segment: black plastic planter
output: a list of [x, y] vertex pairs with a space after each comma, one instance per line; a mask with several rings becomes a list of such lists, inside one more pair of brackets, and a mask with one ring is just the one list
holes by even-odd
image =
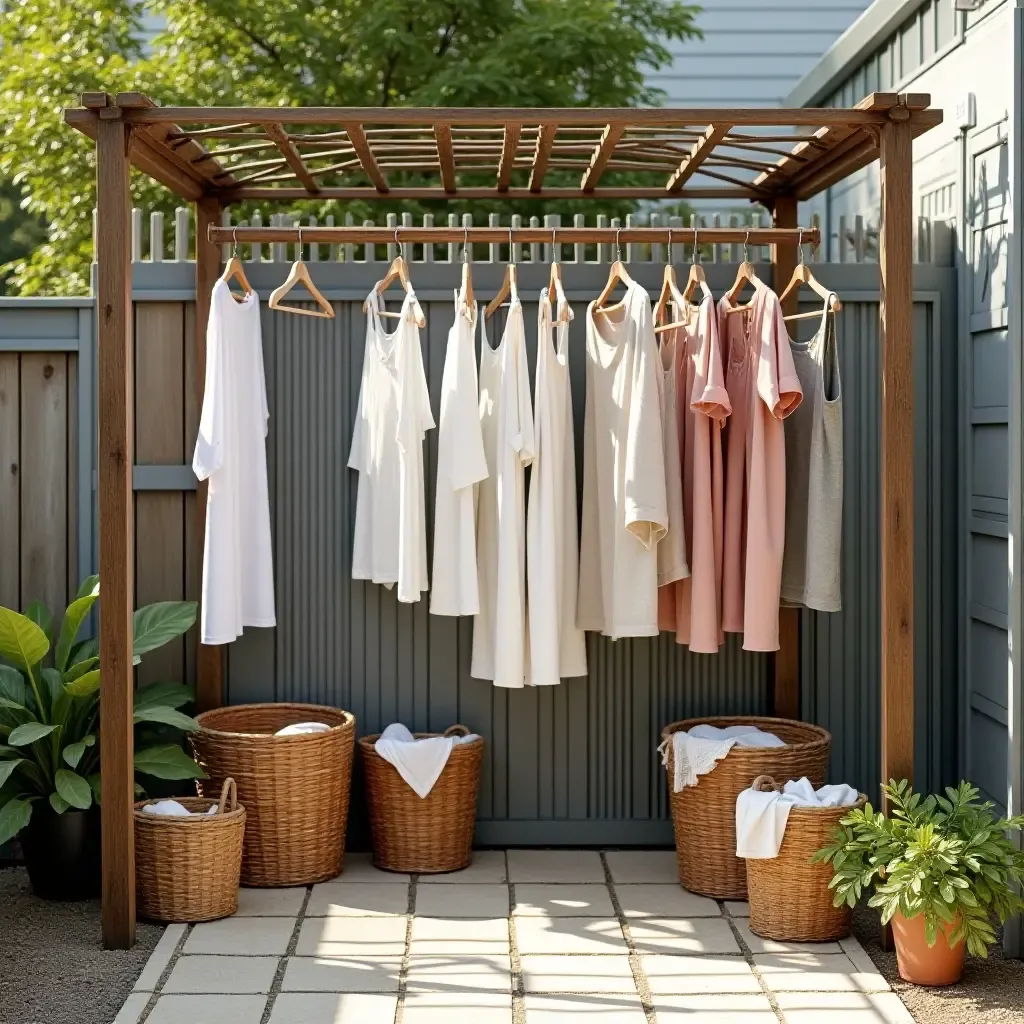
[[85, 811], [70, 809], [58, 815], [48, 805], [36, 803], [29, 823], [19, 836], [33, 893], [42, 899], [56, 901], [71, 901], [91, 899], [99, 896], [101, 887], [100, 858], [100, 816], [96, 808]]

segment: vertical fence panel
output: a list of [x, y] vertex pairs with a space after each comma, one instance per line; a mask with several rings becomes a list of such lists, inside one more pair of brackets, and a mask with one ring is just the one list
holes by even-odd
[[20, 609], [20, 528], [21, 516], [20, 493], [21, 464], [20, 451], [20, 355], [16, 352], [0, 352], [0, 605]]

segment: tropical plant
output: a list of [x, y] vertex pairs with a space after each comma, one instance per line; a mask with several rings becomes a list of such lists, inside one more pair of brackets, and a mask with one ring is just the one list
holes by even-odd
[[[83, 584], [57, 626], [42, 602], [32, 602], [22, 615], [0, 605], [0, 845], [15, 835], [30, 821], [35, 803], [45, 799], [58, 815], [71, 807], [85, 810], [100, 799], [99, 731], [100, 673], [97, 640], [77, 637], [99, 595], [99, 576], [89, 577]], [[181, 749], [179, 731], [196, 731], [197, 723], [178, 709], [193, 700], [192, 690], [178, 682], [158, 682], [136, 690], [134, 697], [135, 746], [134, 765], [137, 774], [175, 780], [204, 777], [202, 769]], [[133, 662], [138, 665], [142, 655], [183, 634], [196, 621], [196, 602], [159, 602], [136, 610], [134, 618]]]
[[968, 951], [983, 957], [996, 938], [992, 920], [1004, 921], [1024, 908], [1024, 902], [1014, 888], [1024, 877], [1024, 854], [1013, 845], [1008, 834], [1024, 827], [1024, 816], [997, 819], [991, 802], [979, 802], [979, 790], [966, 782], [945, 789], [945, 796], [916, 794], [906, 780], [889, 782], [883, 789], [891, 807], [891, 817], [874, 811], [870, 804], [843, 817], [829, 844], [816, 853], [811, 861], [830, 863], [836, 871], [830, 885], [835, 891], [834, 906], [855, 906], [863, 893], [873, 889], [868, 905], [880, 908], [884, 925], [898, 912], [908, 919], [924, 914], [927, 945], [934, 945], [939, 929], [947, 930], [950, 947], [965, 939]]

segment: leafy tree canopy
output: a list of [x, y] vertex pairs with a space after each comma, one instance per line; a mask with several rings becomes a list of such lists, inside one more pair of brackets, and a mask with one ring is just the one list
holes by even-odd
[[[47, 240], [8, 268], [14, 288], [25, 294], [78, 294], [88, 290], [94, 181], [93, 153], [89, 141], [63, 124], [60, 111], [86, 89], [141, 90], [162, 104], [261, 105], [639, 106], [659, 103], [662, 94], [650, 86], [647, 74], [671, 62], [667, 42], [700, 34], [693, 23], [698, 8], [675, 0], [415, 0], [262, 0], [12, 0], [0, 25], [0, 108], [7, 114], [0, 129], [0, 176], [25, 191], [27, 213], [50, 224]], [[132, 185], [136, 205], [170, 212], [179, 200], [141, 175]], [[296, 203], [298, 213], [371, 215], [364, 205]], [[144, 48], [140, 16], [148, 10], [163, 16], [165, 29]], [[453, 212], [474, 211], [473, 203], [439, 203], [433, 208]], [[540, 202], [517, 207], [524, 214], [542, 213]], [[374, 204], [373, 215], [400, 208]], [[405, 204], [404, 210], [430, 207]]]

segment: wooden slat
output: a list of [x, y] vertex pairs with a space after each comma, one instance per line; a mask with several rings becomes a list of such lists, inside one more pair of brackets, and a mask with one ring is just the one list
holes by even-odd
[[[458, 191], [459, 197], [469, 199], [498, 199], [508, 200], [541, 198], [556, 201], [586, 200], [665, 199], [664, 186], [599, 187], [588, 193], [577, 187], [552, 186], [535, 192], [513, 186], [499, 195], [494, 187], [461, 186]], [[282, 201], [309, 198], [304, 190], [286, 186], [243, 185], [218, 193], [223, 201], [232, 203], [253, 200]], [[761, 193], [751, 187], [689, 186], [676, 193], [674, 197], [707, 200], [743, 200], [760, 198]], [[444, 199], [449, 196], [441, 186], [398, 186], [390, 189], [387, 196], [392, 199], [413, 200]], [[345, 187], [323, 186], [318, 198], [356, 201], [377, 199], [381, 193], [370, 187]]]
[[[183, 304], [184, 324], [184, 429], [182, 441], [186, 462], [190, 464], [198, 433], [202, 397], [197, 386], [196, 304], [192, 302]], [[185, 572], [185, 599], [199, 602], [201, 596], [203, 536], [198, 530], [201, 521], [197, 508], [197, 493], [193, 491], [184, 494], [185, 541], [184, 546]], [[198, 623], [185, 635], [185, 650], [186, 682], [194, 688], [197, 684], [197, 654], [199, 630]]]
[[343, 124], [362, 168], [378, 193], [384, 194], [389, 192], [389, 187], [386, 180], [377, 163], [366, 137], [365, 131], [360, 123], [350, 121]]
[[559, 127], [554, 124], [545, 124], [540, 126], [531, 171], [528, 188], [531, 193], [539, 193], [542, 189], [550, 158], [553, 144]]
[[501, 155], [498, 170], [496, 187], [499, 193], [503, 193], [508, 190], [518, 146], [522, 125], [515, 123], [505, 124]]
[[439, 123], [434, 126], [434, 130], [442, 187], [447, 194], [456, 193], [456, 170], [453, 146], [451, 125], [446, 123]]
[[316, 195], [319, 191], [319, 185], [300, 155], [297, 149], [280, 124], [272, 123], [263, 124], [265, 132], [274, 143], [295, 175], [304, 186], [310, 195]]
[[22, 608], [20, 581], [20, 515], [21, 465], [20, 442], [20, 355], [15, 352], [0, 352], [0, 605], [16, 609]]
[[[158, 601], [184, 599], [185, 556], [184, 551], [185, 526], [183, 517], [185, 504], [183, 493], [170, 491], [137, 492], [135, 500], [136, 576], [136, 600], [139, 607]], [[168, 680], [181, 681], [185, 679], [185, 640], [177, 637], [167, 644], [146, 654], [137, 670], [139, 685]]]
[[[67, 579], [65, 605], [74, 599], [81, 581], [79, 577], [78, 500], [79, 460], [78, 456], [79, 424], [78, 383], [78, 353], [69, 353], [67, 357], [67, 396], [66, 400], [67, 440], [67, 478], [66, 482], [67, 504]], [[91, 467], [85, 465], [84, 470], [88, 473]]]
[[581, 181], [581, 190], [585, 193], [593, 192], [614, 152], [615, 148], [625, 129], [624, 123], [606, 125], [600, 141], [591, 158], [590, 164]]
[[703, 162], [709, 157], [721, 140], [725, 138], [732, 126], [727, 124], [715, 124], [709, 126], [703, 137], [694, 144], [689, 154], [680, 164], [670, 177], [666, 185], [666, 191], [670, 193], [677, 193], [686, 182], [698, 169]]

